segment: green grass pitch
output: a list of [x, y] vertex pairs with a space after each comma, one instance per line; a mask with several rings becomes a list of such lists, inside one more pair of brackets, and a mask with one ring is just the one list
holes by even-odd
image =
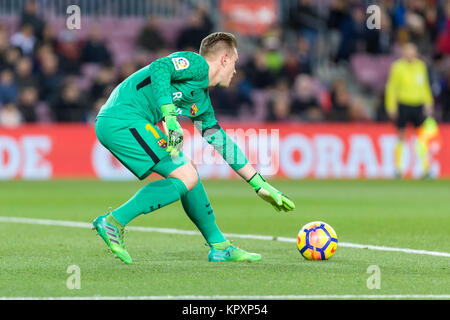
[[[399, 252], [379, 251], [338, 246], [336, 253], [329, 261], [307, 261], [298, 253], [295, 243], [235, 238], [234, 244], [246, 250], [261, 253], [264, 260], [256, 263], [208, 263], [207, 258], [208, 249], [201, 236], [152, 232], [128, 231], [125, 239], [127, 248], [134, 261], [133, 265], [126, 265], [113, 257], [99, 237], [91, 229], [59, 226], [0, 222], [0, 297], [8, 297], [181, 296], [354, 295], [450, 295], [450, 257]], [[219, 227], [226, 233], [279, 236], [295, 238], [300, 228], [308, 222], [319, 220], [327, 222], [336, 230], [340, 242], [442, 252], [450, 253], [450, 180], [429, 181], [310, 181], [271, 180], [273, 184], [292, 198], [297, 206], [293, 213], [276, 213], [271, 206], [259, 199], [248, 185], [239, 180], [223, 181], [204, 181], [214, 209]], [[108, 182], [84, 180], [39, 182], [10, 181], [0, 183], [0, 216], [75, 221], [89, 223], [98, 215], [103, 214], [111, 207], [115, 208], [132, 196], [145, 182]], [[183, 211], [180, 203], [176, 203], [150, 214], [138, 217], [129, 226], [140, 226], [197, 230]], [[68, 290], [66, 283], [69, 276], [67, 267], [76, 264], [81, 270], [81, 289]], [[366, 272], [370, 265], [378, 265], [381, 277], [381, 289], [368, 289], [366, 280], [372, 275]]]

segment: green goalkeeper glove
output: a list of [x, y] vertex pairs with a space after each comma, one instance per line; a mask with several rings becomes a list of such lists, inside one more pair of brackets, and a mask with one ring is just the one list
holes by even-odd
[[272, 204], [272, 205], [278, 213], [282, 210], [286, 212], [291, 211], [295, 208], [295, 204], [287, 197], [268, 183], [265, 180], [258, 172], [249, 180], [249, 183], [254, 189], [258, 195], [264, 200]]
[[171, 156], [178, 156], [182, 148], [183, 140], [183, 131], [177, 119], [176, 109], [174, 104], [169, 104], [161, 106], [161, 110], [163, 117], [162, 123], [163, 127], [168, 139], [167, 147], [166, 151], [170, 153]]

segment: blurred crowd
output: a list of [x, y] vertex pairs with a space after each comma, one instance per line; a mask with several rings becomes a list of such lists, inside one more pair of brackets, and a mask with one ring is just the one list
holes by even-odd
[[[285, 19], [257, 37], [238, 37], [247, 44], [240, 57], [237, 73], [230, 88], [214, 88], [209, 92], [218, 117], [231, 120], [257, 119], [263, 121], [386, 121], [382, 96], [372, 111], [362, 96], [354, 94], [347, 78], [339, 77], [324, 79], [317, 75], [317, 58], [325, 56], [331, 68], [347, 67], [353, 56], [362, 53], [377, 55], [395, 54], [396, 47], [406, 42], [414, 42], [429, 67], [433, 90], [436, 100], [436, 117], [442, 121], [450, 121], [450, 65], [447, 60], [450, 49], [450, 0], [417, 0], [401, 1], [381, 0], [377, 2], [381, 9], [381, 29], [367, 30], [366, 1], [352, 0], [329, 0], [327, 10], [318, 10], [313, 0], [298, 0]], [[131, 61], [119, 64], [115, 63], [115, 57], [103, 35], [107, 31], [93, 26], [86, 39], [77, 39], [67, 29], [55, 30], [38, 14], [38, 2], [31, 0], [25, 6], [16, 32], [11, 35], [6, 24], [0, 23], [0, 125], [11, 126], [26, 122], [91, 122], [115, 86], [132, 73], [151, 62], [148, 57], [157, 58], [178, 50], [197, 51], [201, 40], [209, 33], [217, 30], [205, 6], [200, 5], [192, 8], [191, 14], [173, 42], [169, 42], [162, 35], [158, 17], [152, 15], [138, 34], [134, 45], [137, 53]], [[84, 65], [96, 65], [97, 69], [88, 87], [80, 86], [80, 73]]]

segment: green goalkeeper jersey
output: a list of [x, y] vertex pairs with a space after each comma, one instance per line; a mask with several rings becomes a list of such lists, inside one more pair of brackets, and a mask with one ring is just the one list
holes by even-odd
[[177, 52], [157, 60], [134, 73], [116, 87], [107, 101], [100, 111], [98, 116], [114, 117], [120, 119], [140, 119], [144, 118], [154, 125], [163, 118], [159, 108], [163, 105], [172, 103], [176, 105], [178, 114], [190, 117], [193, 121], [198, 120], [205, 122], [201, 127], [205, 128], [214, 126], [216, 122], [208, 91], [209, 80], [208, 75], [209, 67], [205, 59], [197, 53], [191, 52]]
[[98, 117], [108, 117], [117, 119], [132, 120], [145, 119], [154, 125], [162, 119], [160, 106], [172, 103], [177, 107], [177, 113], [191, 118], [197, 128], [208, 142], [216, 149], [234, 170], [238, 170], [247, 163], [247, 159], [241, 151], [217, 123], [211, 103], [208, 90], [209, 80], [209, 66], [205, 59], [197, 53], [184, 51], [185, 52], [177, 52], [157, 60], [137, 71], [126, 79], [115, 88], [108, 99], [99, 112]]

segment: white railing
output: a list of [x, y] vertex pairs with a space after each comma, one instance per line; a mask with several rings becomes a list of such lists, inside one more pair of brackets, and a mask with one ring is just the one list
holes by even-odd
[[[66, 15], [67, 7], [71, 5], [78, 5], [83, 13], [83, 14], [91, 16], [133, 17], [143, 17], [152, 15], [156, 15], [164, 17], [180, 17], [184, 16], [189, 8], [199, 3], [203, 3], [218, 2], [215, 0], [36, 0], [39, 8], [39, 14], [48, 19], [57, 16]], [[0, 0], [0, 15], [20, 15], [25, 5], [28, 0]]]
[[[35, 0], [39, 5], [39, 11], [44, 17], [49, 18], [66, 14], [66, 10], [69, 5], [79, 5], [84, 14], [96, 16], [131, 17], [139, 17], [153, 15], [157, 15], [165, 17], [181, 17], [186, 14], [186, 10], [198, 3], [203, 3], [209, 6], [212, 15], [216, 14], [221, 1], [227, 0]], [[0, 15], [17, 15], [21, 13], [25, 3], [30, 0], [0, 0]], [[289, 10], [297, 6], [299, 2], [298, 0], [277, 0], [280, 11], [280, 19], [285, 19]], [[321, 15], [325, 15], [328, 11], [328, 6], [331, 0], [314, 0], [313, 3]], [[359, 3], [363, 6], [380, 3], [382, 0], [359, 0]], [[408, 0], [394, 0], [394, 3], [406, 3]]]

